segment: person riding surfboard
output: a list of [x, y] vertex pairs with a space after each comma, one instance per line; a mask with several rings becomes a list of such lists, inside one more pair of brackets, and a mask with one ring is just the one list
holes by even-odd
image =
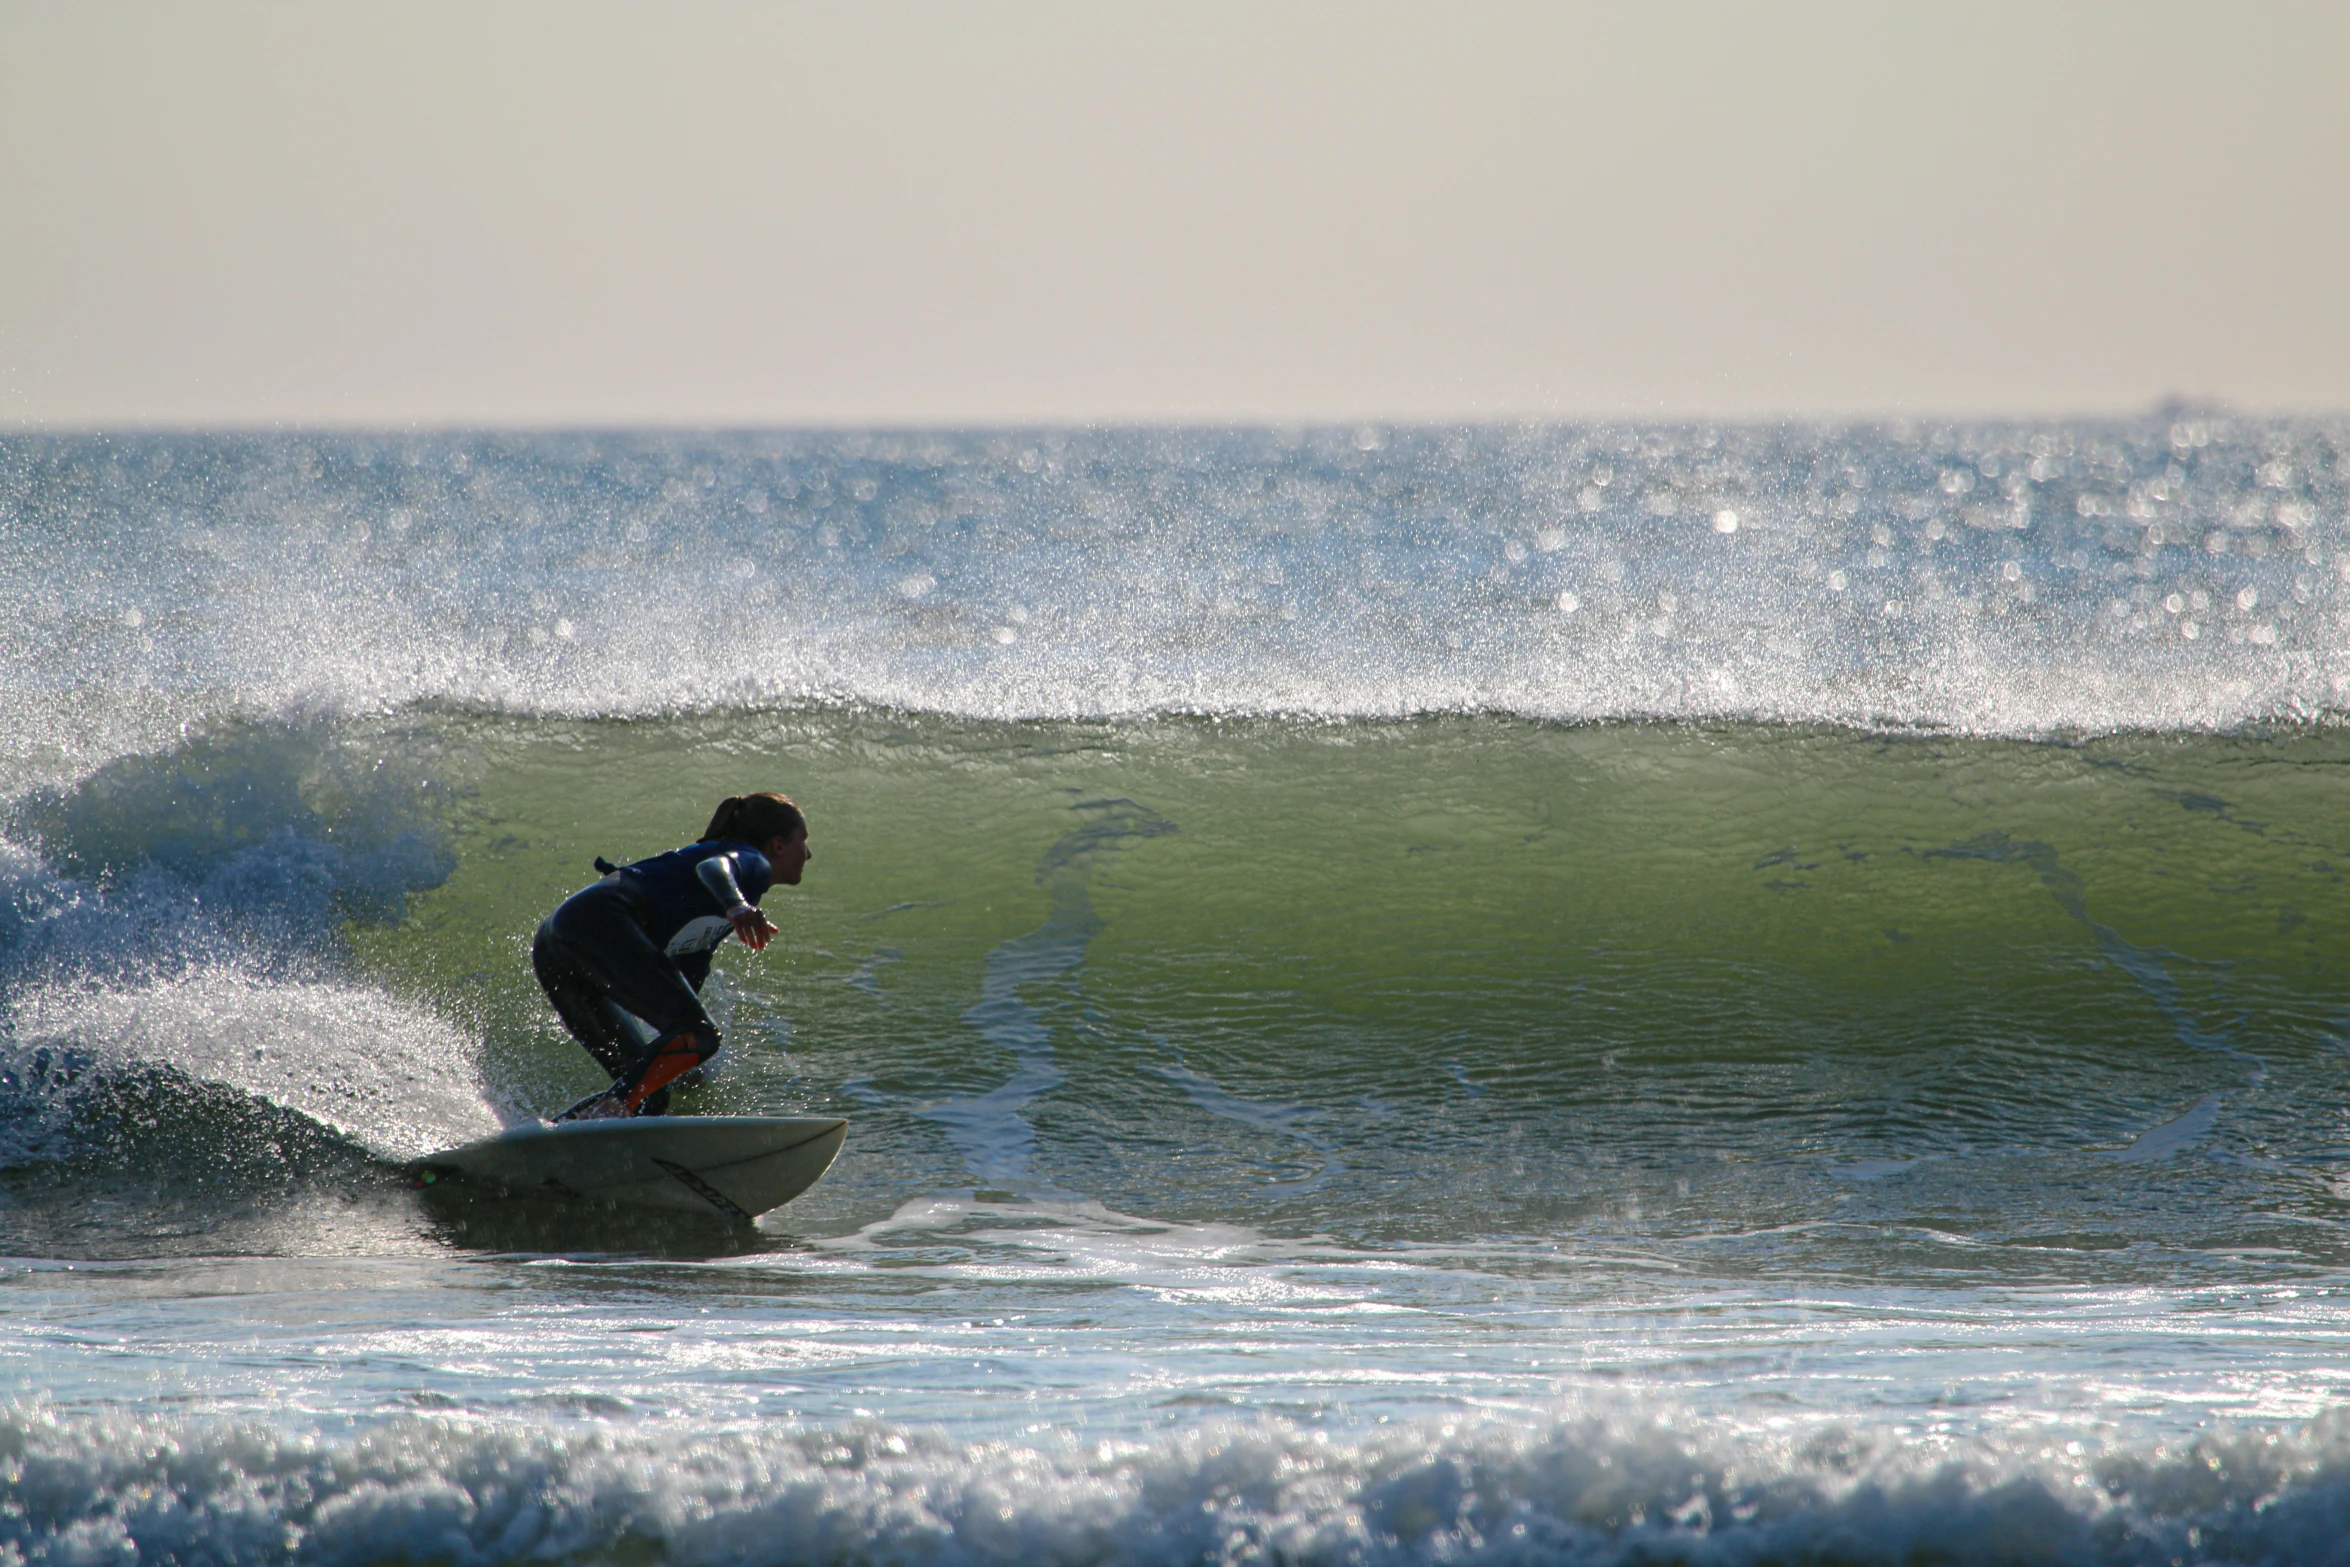
[[797, 885], [811, 857], [806, 817], [788, 797], [772, 792], [728, 797], [720, 803], [700, 841], [620, 868], [597, 858], [601, 880], [566, 899], [537, 929], [532, 952], [533, 969], [563, 1025], [613, 1078], [612, 1086], [555, 1117], [568, 1120], [664, 1113], [673, 1084], [718, 1054], [721, 1038], [698, 997], [716, 948], [731, 934], [758, 952], [780, 931], [757, 906], [773, 885]]

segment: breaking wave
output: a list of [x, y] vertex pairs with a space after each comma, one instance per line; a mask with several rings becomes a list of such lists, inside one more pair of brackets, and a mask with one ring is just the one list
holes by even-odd
[[2141, 1564], [2333, 1560], [2350, 1518], [2350, 1441], [2332, 1420], [2282, 1435], [2212, 1436], [2176, 1447], [2087, 1451], [2078, 1441], [2035, 1450], [1874, 1445], [1834, 1425], [1774, 1436], [1679, 1429], [1670, 1418], [1568, 1416], [1544, 1425], [1465, 1418], [1359, 1434], [1271, 1421], [1209, 1421], [1151, 1441], [1088, 1440], [1079, 1432], [1037, 1445], [969, 1444], [877, 1423], [815, 1431], [736, 1431], [684, 1439], [614, 1421], [561, 1428], [413, 1417], [350, 1436], [299, 1436], [252, 1424], [70, 1415], [22, 1408], [0, 1425], [14, 1505], [0, 1521], [0, 1540], [18, 1561], [463, 1562], [658, 1560], [671, 1563], [1048, 1564], [1759, 1564], [1771, 1562]]
[[2339, 422], [2177, 416], [2107, 423], [1868, 428], [1624, 428], [853, 435], [0, 437], [0, 748], [24, 774], [72, 775], [206, 719], [445, 705], [542, 715], [617, 716], [845, 702], [994, 719], [1262, 713], [1381, 718], [1472, 710], [1563, 720], [1664, 717], [1926, 726], [1982, 735], [2213, 728], [2336, 716], [2350, 687], [2343, 571], [2350, 568], [2350, 437]]

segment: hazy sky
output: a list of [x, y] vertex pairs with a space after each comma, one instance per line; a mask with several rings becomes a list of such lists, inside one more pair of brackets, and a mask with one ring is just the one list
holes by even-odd
[[2350, 4], [2113, 4], [1312, 4], [748, 4], [498, 0], [245, 4], [0, 0], [0, 421], [57, 424], [823, 423], [2128, 411], [2169, 393], [2259, 408], [2350, 408]]

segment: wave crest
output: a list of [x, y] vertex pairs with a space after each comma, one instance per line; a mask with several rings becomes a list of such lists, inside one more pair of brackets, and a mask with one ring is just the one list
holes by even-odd
[[1364, 717], [1476, 710], [1564, 720], [1660, 717], [1925, 726], [1988, 734], [2222, 727], [2339, 716], [2350, 690], [2343, 571], [2350, 562], [2350, 435], [2337, 421], [2154, 420], [1922, 429], [1593, 428], [1394, 431], [1366, 448], [1347, 432], [1069, 431], [998, 435], [0, 438], [0, 749], [25, 776], [73, 776], [196, 719], [443, 704], [547, 716], [625, 716], [829, 702], [996, 719], [1121, 717], [1174, 711]]

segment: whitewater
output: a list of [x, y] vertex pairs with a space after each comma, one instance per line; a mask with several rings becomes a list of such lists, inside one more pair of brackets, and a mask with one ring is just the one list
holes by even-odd
[[[0, 1554], [32, 1562], [2275, 1563], [2350, 1560], [2350, 801], [2350, 423], [2174, 408], [2128, 420], [1966, 425], [0, 436]], [[728, 1049], [683, 1111], [847, 1115], [850, 1140], [824, 1182], [750, 1231], [416, 1185], [411, 1160], [576, 1099], [597, 1080], [530, 980], [527, 935], [592, 863], [663, 851], [745, 788], [786, 789], [813, 821], [807, 882], [766, 899], [784, 937], [722, 958], [708, 993]]]

